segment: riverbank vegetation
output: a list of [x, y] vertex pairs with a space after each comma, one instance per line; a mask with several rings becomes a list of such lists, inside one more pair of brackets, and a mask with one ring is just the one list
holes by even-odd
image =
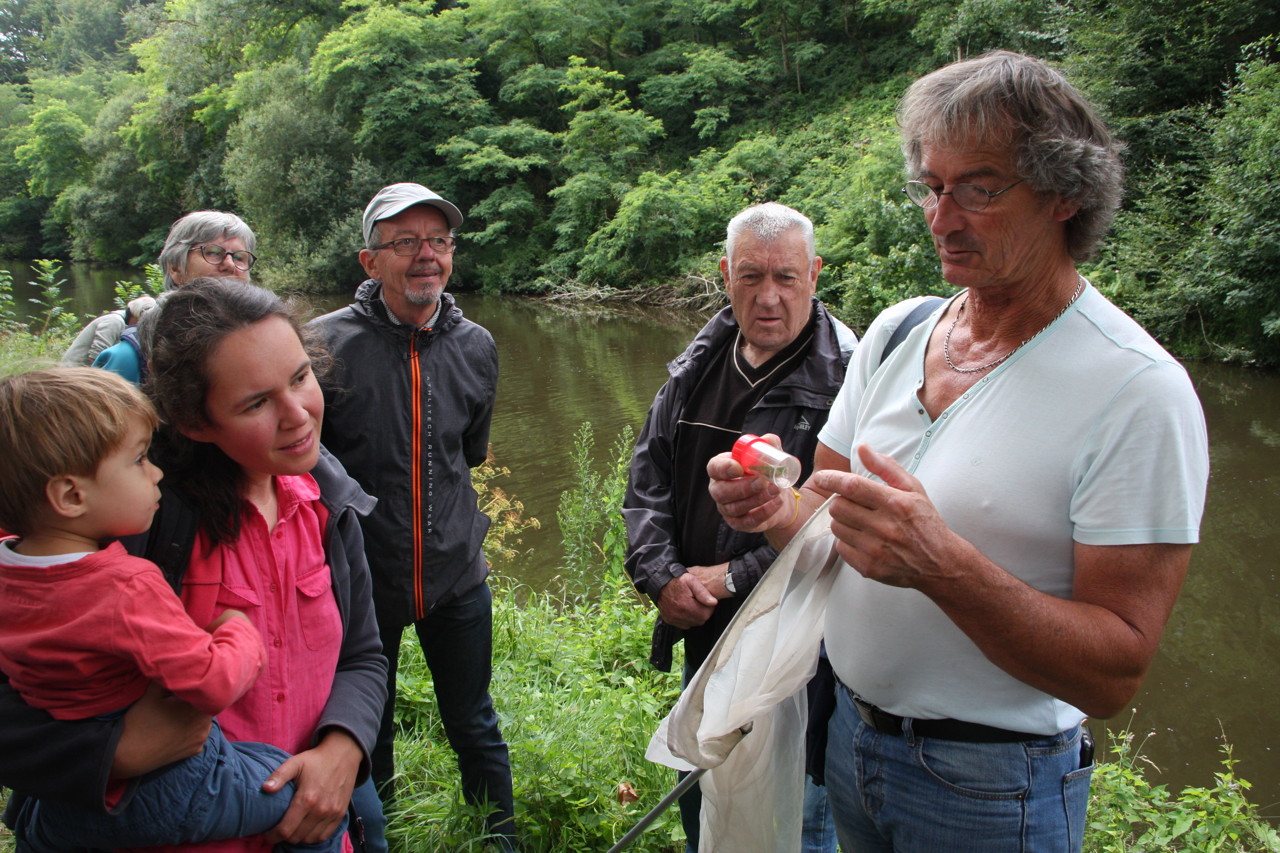
[[817, 224], [824, 300], [857, 328], [900, 297], [943, 289], [918, 211], [903, 199], [891, 109], [911, 79], [957, 57], [1001, 47], [1035, 53], [1065, 69], [1127, 141], [1128, 197], [1107, 250], [1085, 273], [1181, 356], [1280, 365], [1280, 68], [1276, 61], [1280, 6], [1239, 0], [712, 0], [279, 0], [5, 0], [0, 6], [0, 255], [134, 264], [154, 260], [168, 225], [184, 211], [207, 207], [237, 210], [260, 234], [260, 280], [279, 289], [350, 290], [361, 274], [355, 261], [362, 205], [384, 182], [418, 180], [459, 202], [467, 213], [454, 285], [530, 293], [662, 290], [713, 279], [724, 222], [746, 203], [775, 199], [804, 210]]
[[[493, 690], [511, 752], [520, 825], [527, 853], [598, 853], [609, 848], [675, 785], [674, 773], [643, 759], [648, 739], [679, 693], [678, 675], [656, 672], [647, 662], [653, 609], [634, 593], [621, 568], [626, 539], [619, 514], [632, 438], [625, 433], [612, 448], [596, 450], [588, 424], [575, 437], [575, 485], [562, 496], [557, 521], [565, 543], [560, 590], [533, 592], [517, 581], [522, 532], [532, 523], [517, 500], [500, 492], [503, 469], [494, 461], [475, 478], [494, 524], [485, 550], [494, 558], [495, 613]], [[1174, 792], [1149, 780], [1155, 769], [1141, 757], [1142, 740], [1121, 734], [1099, 751], [1100, 762], [1094, 775], [1084, 850], [1088, 853], [1152, 853], [1156, 851], [1280, 853], [1280, 836], [1248, 799], [1249, 783], [1234, 774], [1235, 758], [1224, 742], [1222, 769], [1201, 785]], [[398, 779], [396, 800], [388, 805], [392, 853], [453, 853], [485, 850], [483, 818], [461, 801], [454, 757], [438, 720], [430, 677], [416, 643], [407, 639], [401, 650], [397, 720]], [[677, 811], [671, 809], [628, 849], [637, 853], [678, 853], [684, 849]], [[28, 359], [35, 348], [61, 353], [60, 341], [40, 344], [27, 332], [0, 333], [0, 372]], [[13, 852], [13, 840], [0, 826], [0, 853]]]

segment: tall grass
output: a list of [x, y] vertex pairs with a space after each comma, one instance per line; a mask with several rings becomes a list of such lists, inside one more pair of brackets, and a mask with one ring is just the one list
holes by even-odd
[[[652, 614], [623, 579], [621, 564], [625, 538], [619, 513], [631, 436], [624, 435], [603, 471], [596, 468], [588, 426], [577, 434], [574, 457], [578, 485], [563, 495], [558, 519], [566, 542], [562, 577], [572, 578], [561, 592], [533, 592], [502, 575], [503, 564], [495, 565], [493, 693], [511, 751], [518, 816], [525, 851], [605, 851], [675, 784], [674, 772], [643, 760], [652, 729], [678, 696], [678, 677], [654, 671], [647, 663]], [[461, 803], [456, 763], [439, 723], [430, 678], [416, 641], [406, 633], [398, 676], [397, 795], [389, 817], [393, 852], [485, 850], [483, 816]], [[657, 853], [682, 849], [677, 813], [664, 814], [647, 836], [629, 849]], [[641, 801], [633, 803], [622, 792], [636, 791]], [[519, 523], [507, 515], [504, 524]]]
[[[511, 751], [518, 819], [526, 853], [572, 853], [607, 850], [675, 784], [673, 772], [643, 760], [648, 738], [679, 693], [678, 677], [654, 671], [647, 662], [653, 611], [633, 591], [621, 568], [626, 539], [619, 515], [632, 436], [624, 435], [603, 460], [597, 459], [588, 425], [575, 440], [576, 485], [562, 496], [558, 518], [565, 544], [562, 592], [534, 592], [503, 573], [520, 558], [520, 533], [530, 524], [517, 500], [498, 491], [502, 469], [492, 465], [476, 474], [482, 504], [494, 519], [489, 551], [495, 558], [494, 666], [493, 695]], [[1280, 837], [1247, 799], [1248, 782], [1236, 776], [1230, 747], [1224, 744], [1223, 770], [1207, 785], [1173, 793], [1147, 780], [1139, 742], [1126, 735], [1111, 740], [1110, 756], [1095, 772], [1085, 847], [1088, 853], [1169, 851], [1280, 852]], [[389, 810], [392, 853], [451, 853], [486, 850], [483, 815], [462, 803], [455, 758], [440, 727], [430, 677], [416, 643], [408, 633], [400, 651], [396, 802]], [[677, 812], [671, 809], [628, 849], [637, 853], [676, 853], [684, 848]], [[0, 368], [56, 349], [44, 335], [0, 330]], [[13, 839], [0, 827], [0, 853], [13, 853]]]

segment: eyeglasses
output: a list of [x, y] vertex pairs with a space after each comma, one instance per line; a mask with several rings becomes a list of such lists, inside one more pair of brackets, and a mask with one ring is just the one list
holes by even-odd
[[377, 250], [389, 248], [398, 256], [413, 256], [418, 254], [424, 241], [436, 254], [449, 254], [454, 251], [456, 244], [456, 238], [434, 236], [425, 238], [411, 237], [399, 238], [379, 245], [369, 246], [370, 250]]
[[256, 255], [246, 250], [230, 251], [216, 244], [202, 244], [193, 247], [188, 251], [199, 251], [206, 261], [215, 266], [220, 265], [225, 257], [230, 256], [233, 265], [244, 272], [250, 270], [256, 262]]
[[934, 208], [939, 202], [942, 195], [951, 195], [956, 204], [967, 211], [980, 212], [987, 208], [991, 201], [1024, 181], [1019, 180], [1001, 190], [992, 192], [977, 184], [967, 183], [956, 184], [951, 191], [944, 192], [936, 190], [923, 181], [913, 180], [905, 184], [903, 191], [911, 201], [926, 210]]

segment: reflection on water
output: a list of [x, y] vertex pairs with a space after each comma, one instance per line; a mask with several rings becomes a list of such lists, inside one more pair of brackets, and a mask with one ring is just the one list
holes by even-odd
[[[1240, 761], [1237, 772], [1255, 785], [1249, 796], [1270, 818], [1280, 818], [1280, 737], [1277, 733], [1276, 684], [1280, 677], [1280, 587], [1276, 584], [1280, 541], [1280, 377], [1219, 365], [1188, 366], [1205, 409], [1211, 448], [1211, 476], [1206, 513], [1186, 583], [1165, 633], [1156, 661], [1137, 699], [1133, 730], [1139, 733], [1154, 732], [1145, 752], [1166, 772], [1170, 787], [1209, 784], [1221, 758], [1208, 746], [1225, 734]], [[1129, 721], [1117, 717], [1109, 726], [1122, 729]]]
[[[1201, 544], [1196, 548], [1188, 578], [1147, 681], [1133, 704], [1135, 712], [1106, 723], [1113, 730], [1128, 728], [1147, 739], [1143, 751], [1162, 771], [1148, 771], [1153, 784], [1164, 783], [1176, 790], [1189, 785], [1210, 785], [1221, 758], [1215, 747], [1223, 732], [1234, 747], [1238, 773], [1255, 785], [1248, 795], [1268, 816], [1280, 817], [1280, 746], [1274, 702], [1280, 677], [1280, 586], [1276, 581], [1280, 546], [1280, 376], [1215, 365], [1189, 367], [1205, 406], [1211, 442], [1212, 478]], [[496, 484], [517, 497], [543, 526], [524, 535], [531, 550], [512, 572], [532, 587], [550, 586], [559, 570], [560, 552], [556, 512], [561, 492], [572, 485], [570, 453], [573, 437], [582, 423], [591, 422], [601, 463], [625, 427], [638, 431], [652, 397], [666, 377], [665, 363], [681, 351], [701, 323], [697, 318], [653, 310], [646, 315], [616, 316], [571, 312], [526, 299], [462, 294], [457, 298], [467, 316], [490, 329], [498, 344], [502, 370], [492, 441], [496, 460], [513, 473]], [[110, 273], [86, 301], [77, 296], [77, 313], [96, 314], [110, 306]], [[344, 304], [346, 299], [315, 300], [317, 310]]]

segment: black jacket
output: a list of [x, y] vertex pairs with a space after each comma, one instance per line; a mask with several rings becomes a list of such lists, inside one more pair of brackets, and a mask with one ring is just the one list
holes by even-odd
[[[386, 665], [372, 608], [369, 577], [363, 554], [363, 539], [357, 517], [371, 511], [374, 501], [357, 487], [335, 458], [322, 450], [317, 467], [311, 472], [321, 490], [321, 499], [329, 513], [324, 542], [344, 632], [334, 684], [316, 730], [338, 727], [350, 733], [365, 754], [358, 782], [367, 776], [371, 751], [379, 726], [386, 693]], [[123, 719], [59, 721], [25, 704], [0, 674], [0, 784], [32, 796], [52, 799], [90, 809], [101, 809], [117, 742], [123, 729]], [[195, 512], [182, 494], [162, 486], [163, 497], [150, 532], [124, 541], [130, 553], [156, 561], [172, 584], [178, 585], [187, 566], [198, 527]], [[21, 796], [15, 792], [6, 815], [15, 813]]]
[[[635, 447], [623, 511], [629, 542], [625, 566], [637, 589], [656, 601], [664, 585], [687, 570], [677, 550], [679, 520], [675, 516], [672, 487], [675, 428], [691, 390], [695, 387], [711, 355], [734, 341], [739, 326], [727, 307], [709, 321], [682, 354], [668, 365], [670, 377], [657, 393]], [[748, 414], [742, 431], [756, 434], [775, 433], [782, 439], [783, 447], [803, 462], [802, 482], [810, 473], [819, 430], [825, 423], [858, 338], [815, 300], [817, 314], [813, 346], [807, 359], [762, 398]], [[714, 532], [717, 562], [729, 561], [737, 596], [719, 603], [713, 621], [693, 631], [718, 633], [778, 554], [761, 534], [740, 533], [722, 522]], [[670, 670], [673, 644], [683, 635], [659, 618], [654, 632], [651, 661], [659, 669]]]
[[377, 508], [363, 522], [379, 622], [404, 625], [424, 617], [431, 609], [476, 587], [489, 573], [482, 546], [489, 524], [471, 484], [470, 469], [486, 459], [498, 373], [498, 352], [489, 331], [464, 318], [450, 295], [442, 292], [440, 318], [430, 331], [392, 323], [380, 296], [381, 283], [370, 280], [359, 286], [354, 304], [311, 321], [323, 334], [336, 361], [327, 399], [321, 439], [366, 491], [378, 498]]

